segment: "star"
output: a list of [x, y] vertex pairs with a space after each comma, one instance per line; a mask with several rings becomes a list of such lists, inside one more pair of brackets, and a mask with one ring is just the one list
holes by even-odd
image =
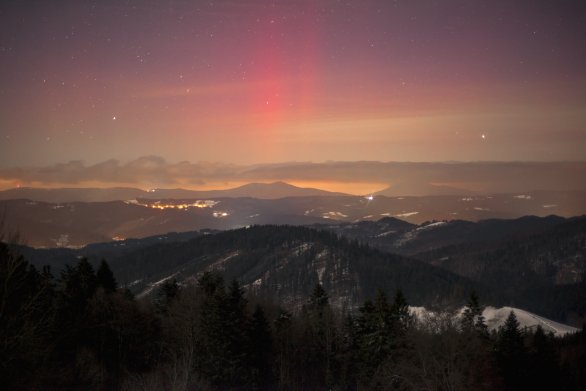
[[116, 116], [113, 116], [112, 119], [114, 122], [116, 120]]

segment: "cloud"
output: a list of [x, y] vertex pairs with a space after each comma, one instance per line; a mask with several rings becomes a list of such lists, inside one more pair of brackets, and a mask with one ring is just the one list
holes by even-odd
[[327, 162], [319, 163], [305, 162], [253, 165], [239, 165], [209, 162], [186, 162], [170, 163], [160, 156], [146, 156], [124, 163], [114, 159], [88, 166], [83, 161], [73, 161], [42, 167], [28, 167], [0, 168], [0, 183], [18, 183], [24, 186], [43, 186], [52, 187], [64, 185], [81, 186], [88, 183], [106, 186], [118, 185], [197, 188], [219, 183], [288, 181], [292, 182], [383, 183], [398, 187], [428, 185], [433, 184], [493, 193], [538, 190], [586, 190], [586, 185], [583, 180], [586, 175], [586, 162], [463, 162], [429, 163], [363, 161], [353, 162]]
[[186, 185], [202, 185], [220, 180], [233, 180], [238, 177], [245, 168], [229, 164], [204, 162], [192, 163], [185, 161], [177, 163], [168, 163], [164, 158], [157, 156], [145, 156], [125, 163], [112, 159], [92, 165], [87, 165], [80, 161], [74, 161], [41, 167], [26, 167], [0, 168], [0, 181], [18, 182], [23, 185], [32, 184], [50, 186], [57, 184], [70, 185], [79, 185], [85, 183], [124, 184], [157, 184], [163, 186]]

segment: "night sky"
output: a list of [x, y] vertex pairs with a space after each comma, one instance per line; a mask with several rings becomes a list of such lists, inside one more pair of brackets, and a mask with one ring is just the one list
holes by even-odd
[[[300, 161], [584, 161], [586, 148], [586, 1], [558, 0], [416, 0], [152, 1], [4, 1], [0, 6], [0, 168], [49, 167], [74, 161], [89, 166], [114, 159], [121, 164], [146, 156], [156, 162], [220, 162], [240, 165]], [[1, 183], [14, 183], [14, 178], [3, 177]]]

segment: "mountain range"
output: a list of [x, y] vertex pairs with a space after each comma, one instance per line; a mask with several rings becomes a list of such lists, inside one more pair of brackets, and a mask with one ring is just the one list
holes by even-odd
[[586, 236], [586, 216], [565, 219], [555, 216], [542, 218], [530, 216], [512, 220], [485, 220], [474, 223], [466, 221], [432, 222], [420, 225], [409, 225], [402, 221], [388, 218], [373, 222], [361, 222], [354, 224], [327, 225], [323, 228], [391, 253], [401, 254], [441, 268], [470, 279], [482, 286], [489, 287], [507, 299], [503, 304], [519, 306], [558, 319], [575, 320], [578, 325], [586, 312]]
[[[330, 232], [302, 227], [265, 225], [200, 235], [188, 240], [168, 241], [160, 244], [137, 246], [129, 251], [123, 248], [116, 254], [110, 251], [109, 260], [112, 269], [121, 282], [141, 297], [153, 292], [165, 279], [174, 278], [181, 283], [194, 282], [203, 271], [220, 270], [227, 280], [237, 278], [244, 287], [257, 295], [269, 298], [291, 308], [297, 308], [306, 301], [317, 283], [322, 284], [329, 294], [335, 307], [351, 309], [374, 295], [379, 287], [391, 294], [400, 287], [415, 305], [438, 305], [453, 302], [462, 303], [473, 286], [472, 281], [423, 262], [383, 252], [346, 239]], [[22, 250], [26, 257], [38, 266], [48, 263], [58, 270], [59, 266], [51, 259], [73, 264], [79, 256], [88, 256], [95, 262], [104, 256], [100, 251], [68, 250], [64, 249], [42, 250]], [[112, 243], [115, 247], [125, 247], [123, 243]]]
[[[188, 285], [206, 270], [220, 270], [229, 279], [236, 278], [251, 292], [294, 308], [300, 307], [317, 282], [326, 287], [336, 307], [351, 309], [374, 295], [378, 287], [390, 294], [397, 288], [403, 289], [413, 305], [430, 307], [461, 306], [471, 290], [477, 290], [491, 305], [519, 307], [557, 320], [579, 325], [586, 313], [586, 217], [575, 217], [586, 214], [585, 191], [534, 192], [486, 195], [396, 196], [371, 195], [353, 196], [275, 182], [270, 184], [251, 184], [230, 190], [197, 192], [183, 190], [93, 189], [21, 189], [2, 192], [0, 204], [4, 224], [18, 232], [28, 246], [19, 250], [38, 267], [49, 263], [56, 274], [67, 264], [74, 264], [79, 257], [87, 257], [94, 263], [107, 258], [121, 283], [140, 296], [156, 294], [159, 284], [171, 278]], [[111, 200], [91, 203], [82, 200]]]
[[[108, 260], [120, 283], [128, 287], [139, 296], [153, 295], [165, 280], [172, 278], [184, 284], [193, 283], [203, 271], [219, 270], [229, 279], [237, 279], [251, 292], [294, 308], [304, 303], [316, 283], [321, 283], [329, 293], [335, 307], [351, 309], [374, 295], [378, 287], [391, 294], [398, 288], [402, 289], [412, 305], [440, 308], [462, 306], [471, 291], [477, 291], [486, 303], [496, 306], [507, 305], [525, 309], [549, 318], [579, 326], [586, 315], [586, 218], [533, 217], [513, 220], [491, 220], [474, 223], [462, 221], [439, 224], [416, 225], [389, 218], [374, 222], [303, 227], [265, 225], [226, 231], [205, 230], [191, 233], [175, 233], [147, 238], [95, 244], [79, 249], [37, 249], [22, 246], [19, 251], [39, 267], [48, 263], [56, 274], [66, 264], [74, 264], [79, 257], [87, 257], [96, 264], [103, 258]], [[394, 229], [397, 233], [380, 235]]]
[[[353, 196], [325, 192], [321, 190], [295, 187], [281, 182], [269, 184], [251, 184], [233, 190], [204, 192], [197, 198], [171, 198], [193, 194], [188, 190], [158, 190], [147, 192], [135, 189], [64, 189], [56, 190], [22, 189], [4, 192], [3, 197], [29, 196], [0, 201], [0, 207], [7, 225], [20, 233], [29, 245], [39, 247], [77, 247], [113, 239], [138, 238], [171, 232], [183, 232], [204, 229], [233, 229], [250, 225], [273, 224], [308, 225], [324, 223], [375, 221], [385, 217], [395, 217], [415, 225], [435, 221], [467, 220], [472, 222], [489, 219], [512, 219], [528, 215], [542, 216], [555, 215], [568, 217], [586, 214], [586, 192], [575, 191], [515, 193], [511, 194], [403, 197], [390, 197], [373, 195]], [[99, 202], [68, 201], [50, 202], [40, 200], [100, 199], [121, 198], [117, 200]]]
[[134, 188], [117, 187], [113, 188], [37, 188], [25, 187], [9, 189], [0, 191], [0, 200], [25, 199], [36, 201], [54, 203], [81, 202], [105, 202], [136, 199], [180, 199], [246, 197], [261, 199], [275, 199], [287, 197], [312, 196], [334, 196], [347, 194], [333, 192], [312, 188], [297, 187], [284, 182], [279, 181], [271, 183], [250, 183], [234, 188], [222, 190], [212, 190], [202, 191], [182, 189], [153, 189], [145, 190]]

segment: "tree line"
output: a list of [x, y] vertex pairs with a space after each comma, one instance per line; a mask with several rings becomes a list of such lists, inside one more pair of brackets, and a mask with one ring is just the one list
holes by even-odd
[[301, 308], [289, 311], [276, 303], [248, 295], [236, 280], [226, 283], [218, 272], [201, 273], [191, 284], [179, 284], [171, 278], [161, 282], [152, 298], [137, 300], [127, 289], [119, 287], [107, 262], [102, 261], [96, 269], [84, 257], [55, 277], [49, 268], [38, 270], [0, 243], [0, 376], [4, 389], [35, 390], [301, 390], [497, 390], [554, 389], [577, 390], [586, 389], [586, 334], [585, 330], [563, 337], [556, 337], [539, 327], [533, 330], [522, 329], [513, 312], [500, 330], [490, 332], [482, 316], [483, 308], [476, 295], [472, 293], [462, 315], [444, 312], [417, 319], [410, 311], [407, 299], [399, 289], [392, 298], [380, 291], [353, 313], [341, 313], [331, 306], [327, 292], [318, 284]]

